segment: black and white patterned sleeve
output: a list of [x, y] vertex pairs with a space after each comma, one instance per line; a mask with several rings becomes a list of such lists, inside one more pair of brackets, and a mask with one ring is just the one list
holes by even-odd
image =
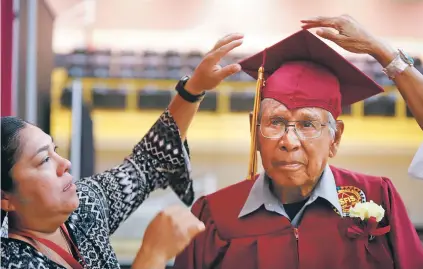
[[189, 152], [187, 143], [182, 143], [180, 136], [179, 130], [171, 114], [166, 110], [139, 143], [134, 147], [131, 155], [120, 165], [114, 168], [104, 172], [82, 180], [79, 184], [84, 185], [90, 185], [102, 202], [104, 208], [110, 235], [114, 232], [124, 220], [128, 218], [153, 191], [159, 188], [166, 188], [170, 186], [181, 200], [187, 205], [191, 205], [193, 201], [194, 197], [190, 168]]

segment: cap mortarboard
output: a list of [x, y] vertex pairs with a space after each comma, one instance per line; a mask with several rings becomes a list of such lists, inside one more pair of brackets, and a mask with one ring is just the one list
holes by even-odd
[[383, 88], [381, 87], [342, 56], [310, 32], [306, 30], [302, 30], [257, 54], [240, 62], [244, 72], [257, 79], [259, 67], [263, 65], [264, 71], [265, 85], [262, 90], [262, 98], [273, 98], [285, 105], [290, 109], [305, 107], [320, 107], [331, 112], [336, 119], [340, 115], [342, 106], [350, 105], [382, 92]]
[[340, 115], [342, 106], [350, 105], [382, 92], [383, 88], [313, 34], [306, 30], [301, 30], [276, 44], [240, 62], [242, 70], [257, 80], [256, 97], [253, 114], [251, 130], [252, 139], [251, 144], [249, 177], [253, 179], [256, 169], [256, 136], [257, 115], [259, 108], [259, 99], [266, 98], [272, 98], [282, 103], [289, 109], [308, 107], [319, 107], [331, 112], [335, 119]]

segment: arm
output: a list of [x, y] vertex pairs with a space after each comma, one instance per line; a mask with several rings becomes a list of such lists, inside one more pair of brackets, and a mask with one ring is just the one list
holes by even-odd
[[173, 268], [176, 269], [200, 269], [219, 268], [219, 264], [222, 260], [229, 246], [229, 241], [221, 238], [211, 213], [207, 202], [207, 198], [203, 196], [198, 199], [193, 205], [191, 210], [194, 216], [204, 223], [205, 227], [205, 231], [196, 236], [191, 242], [176, 258]]
[[[127, 219], [149, 195], [154, 190], [170, 186], [185, 204], [191, 204], [194, 198], [189, 168], [189, 158], [187, 148], [183, 144], [176, 124], [171, 114], [166, 110], [143, 138], [132, 150], [132, 154], [128, 157], [118, 166], [88, 178], [76, 182], [81, 193], [85, 192], [84, 197], [81, 201], [79, 210], [90, 212], [91, 204], [101, 204], [110, 235], [119, 227], [120, 223]], [[92, 199], [95, 197], [96, 201], [86, 201], [83, 199]]]
[[165, 269], [166, 267], [166, 262], [160, 259], [156, 259], [154, 255], [152, 255], [144, 253], [140, 250], [137, 254], [135, 259], [132, 264], [131, 268], [136, 269]]
[[[194, 196], [190, 171], [188, 148], [185, 139], [188, 128], [199, 106], [199, 103], [190, 103], [177, 95], [172, 101], [167, 109], [149, 131], [134, 148], [131, 155], [120, 165], [112, 169], [83, 180], [79, 182], [79, 189], [88, 194], [86, 199], [97, 199], [97, 204], [101, 204], [108, 226], [109, 234], [113, 233], [123, 221], [127, 219], [149, 195], [154, 190], [170, 186], [185, 204], [189, 205], [193, 202]], [[187, 91], [194, 94], [213, 89], [224, 79], [240, 70], [240, 66], [236, 63], [223, 67], [216, 65], [228, 52], [241, 45], [243, 36], [239, 34], [231, 34], [218, 41], [213, 49], [209, 52], [198, 66], [185, 86]], [[94, 202], [81, 199], [80, 211], [89, 210]]]
[[390, 180], [386, 178], [382, 178], [383, 180], [382, 195], [386, 210], [386, 214], [391, 228], [389, 235], [389, 239], [396, 269], [423, 268], [423, 246], [412, 223], [409, 218], [404, 204], [399, 194]]
[[[188, 80], [185, 86], [185, 89], [192, 94], [197, 95], [206, 90], [210, 90], [214, 88], [223, 80], [227, 77], [242, 70], [239, 64], [232, 64], [222, 68], [218, 64], [222, 57], [235, 48], [241, 45], [243, 41], [243, 35], [239, 34], [234, 34], [232, 35], [228, 35], [219, 40], [214, 47], [205, 57], [194, 72], [192, 78]], [[182, 140], [184, 140], [189, 126], [193, 118], [199, 107], [199, 103], [190, 103], [186, 101], [177, 94], [169, 106], [169, 110], [179, 128]]]
[[[414, 116], [421, 129], [423, 130], [423, 75], [414, 67], [407, 67], [405, 71], [395, 77], [394, 81], [398, 89], [408, 106], [410, 110]], [[374, 41], [372, 52], [370, 53], [384, 68], [394, 59], [397, 52], [392, 48], [390, 46], [379, 41]]]
[[204, 224], [197, 219], [186, 207], [171, 206], [158, 214], [152, 221], [147, 228], [144, 236], [142, 245], [133, 262], [132, 268], [143, 269], [165, 269], [167, 261], [173, 258], [185, 248], [196, 235], [204, 230]]
[[[325, 27], [317, 31], [318, 35], [335, 43], [344, 49], [351, 52], [361, 54], [365, 53], [372, 56], [385, 68], [395, 57], [396, 51], [386, 44], [366, 31], [360, 24], [351, 17], [347, 15], [336, 17], [317, 17], [300, 21], [304, 24], [302, 29], [307, 29], [319, 27]], [[394, 81], [399, 91], [405, 100], [419, 125], [423, 130], [423, 76], [416, 68], [412, 67], [406, 69], [403, 73], [397, 76]], [[339, 33], [335, 33], [331, 30], [326, 28], [336, 29]]]

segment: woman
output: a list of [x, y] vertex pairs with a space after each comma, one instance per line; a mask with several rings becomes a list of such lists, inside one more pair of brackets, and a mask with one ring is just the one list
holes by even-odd
[[[396, 63], [394, 60], [399, 57], [400, 51], [394, 49], [368, 32], [356, 21], [347, 15], [336, 17], [318, 17], [301, 21], [304, 23], [303, 28], [308, 29], [318, 27], [326, 27], [334, 29], [339, 33], [335, 33], [329, 29], [318, 29], [317, 34], [324, 38], [332, 41], [344, 49], [354, 53], [364, 53], [369, 54], [375, 58], [383, 67], [388, 69], [387, 73], [396, 85], [398, 90], [406, 102], [420, 127], [423, 129], [423, 76], [414, 66], [402, 65], [400, 57]], [[415, 155], [408, 172], [410, 176], [421, 179], [423, 179], [423, 143]], [[396, 68], [391, 69], [386, 67], [396, 65]]]
[[[189, 168], [188, 147], [184, 143], [187, 130], [197, 110], [204, 91], [215, 88], [223, 79], [239, 71], [240, 67], [237, 63], [222, 68], [216, 64], [228, 52], [242, 44], [242, 34], [232, 34], [220, 39], [198, 66], [189, 80], [181, 80], [177, 87], [179, 93], [142, 140], [134, 147], [131, 155], [120, 165], [102, 173], [74, 182], [69, 172], [70, 162], [56, 153], [56, 147], [52, 138], [37, 127], [15, 117], [5, 117], [1, 119], [2, 144], [1, 153], [1, 195], [2, 219], [1, 264], [3, 268], [120, 268], [117, 259], [110, 244], [109, 238], [124, 220], [156, 189], [170, 186], [186, 204], [191, 204], [194, 198]], [[181, 251], [197, 233], [204, 229], [204, 225], [195, 218], [187, 209], [172, 207], [159, 214], [150, 224], [144, 237], [142, 246], [133, 263], [133, 268], [164, 268], [167, 261]]]

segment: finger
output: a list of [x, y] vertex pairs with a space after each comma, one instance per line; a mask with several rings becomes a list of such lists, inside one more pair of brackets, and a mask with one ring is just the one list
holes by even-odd
[[203, 222], [199, 220], [196, 216], [189, 211], [182, 213], [181, 216], [182, 225], [183, 225], [190, 230], [191, 230], [196, 233], [203, 231], [205, 228], [205, 226]]
[[300, 20], [300, 22], [305, 23], [318, 23], [322, 21], [326, 21], [330, 19], [331, 17], [320, 16], [316, 16], [316, 17], [307, 18], [307, 19]]
[[340, 17], [318, 17], [314, 18], [300, 21], [306, 24], [301, 27], [304, 29], [308, 29], [318, 27], [328, 27], [333, 28], [337, 30], [340, 30], [342, 23], [344, 19]]
[[344, 35], [338, 34], [334, 32], [329, 29], [323, 29], [323, 28], [316, 31], [316, 34], [323, 38], [330, 40], [334, 42], [336, 42], [344, 40], [346, 38]]
[[197, 217], [187, 208], [185, 208], [185, 209], [178, 212], [177, 211], [177, 215], [175, 215], [175, 219], [181, 227], [185, 227], [186, 228], [190, 225], [192, 225], [192, 223], [197, 222], [199, 221]]
[[302, 29], [306, 30], [309, 29], [321, 27], [325, 27], [321, 25], [323, 24], [315, 23], [306, 23], [308, 24], [301, 25]]
[[235, 40], [241, 39], [245, 36], [243, 34], [239, 33], [232, 33], [234, 34], [229, 34], [225, 36], [218, 41], [210, 52], [212, 52], [216, 50], [224, 45], [225, 45]]
[[226, 66], [221, 69], [218, 71], [216, 71], [216, 75], [218, 76], [220, 80], [223, 80], [228, 77], [240, 71], [241, 70], [241, 66], [238, 64], [233, 64]]
[[236, 39], [231, 42], [220, 47], [216, 50], [212, 52], [207, 56], [206, 55], [206, 60], [207, 60], [213, 63], [211, 64], [216, 64], [228, 53], [235, 48], [240, 46], [243, 42], [243, 39]]
[[203, 222], [202, 222], [197, 219], [191, 223], [188, 227], [188, 234], [189, 240], [190, 240], [205, 230], [205, 226]]

